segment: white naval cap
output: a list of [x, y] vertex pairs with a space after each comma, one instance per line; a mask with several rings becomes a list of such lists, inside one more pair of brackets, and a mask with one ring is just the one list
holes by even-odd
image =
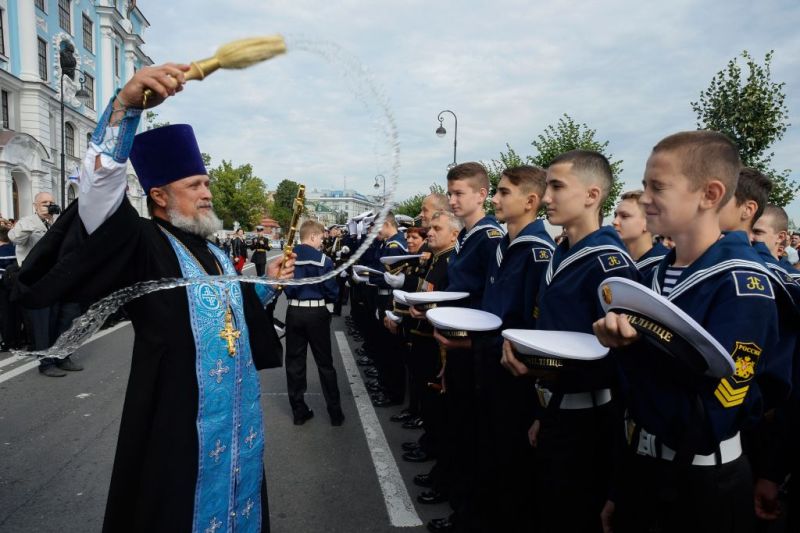
[[471, 332], [484, 332], [498, 330], [502, 325], [502, 320], [497, 316], [491, 313], [485, 311], [468, 308], [452, 307], [441, 307], [426, 311], [426, 317], [431, 324], [438, 329], [447, 331], [460, 330]]
[[393, 289], [393, 296], [395, 301], [403, 305], [410, 305], [405, 298], [409, 292], [398, 289]]
[[377, 274], [382, 276], [383, 272], [373, 268], [363, 265], [353, 265], [353, 271], [362, 275], [366, 272], [366, 273], [370, 273]]
[[397, 315], [390, 310], [386, 310], [385, 313], [388, 318], [393, 322], [397, 323], [401, 323], [403, 319], [403, 318]]
[[405, 299], [409, 305], [427, 307], [434, 307], [438, 304], [448, 302], [452, 302], [464, 299], [469, 297], [469, 293], [465, 292], [445, 291], [428, 291], [426, 292], [421, 292], [407, 293]]
[[729, 376], [735, 371], [736, 367], [732, 358], [714, 337], [692, 318], [668, 299], [640, 284], [625, 278], [613, 277], [605, 280], [598, 288], [598, 295], [604, 310], [626, 314], [630, 323], [649, 342], [675, 359], [683, 362], [696, 372], [718, 379]]
[[423, 257], [423, 254], [406, 254], [408, 255], [385, 256], [380, 258], [380, 262], [385, 265], [392, 265], [398, 262], [409, 260], [417, 258]]
[[507, 329], [502, 331], [502, 336], [511, 342], [521, 361], [529, 367], [559, 368], [571, 362], [582, 362], [600, 360], [608, 354], [609, 349], [600, 344], [595, 335], [579, 332], [517, 329]]

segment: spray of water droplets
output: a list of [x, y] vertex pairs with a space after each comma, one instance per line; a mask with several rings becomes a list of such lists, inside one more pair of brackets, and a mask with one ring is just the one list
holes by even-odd
[[323, 276], [298, 279], [282, 280], [245, 276], [209, 276], [194, 278], [174, 278], [140, 282], [115, 292], [92, 305], [83, 315], [75, 319], [71, 327], [59, 337], [55, 344], [47, 350], [28, 352], [17, 351], [14, 355], [63, 358], [74, 352], [93, 334], [98, 331], [108, 317], [120, 307], [137, 298], [154, 292], [200, 284], [210, 284], [222, 286], [226, 283], [237, 282], [276, 286], [304, 285], [318, 283], [337, 276], [357, 262], [376, 237], [378, 231], [391, 208], [399, 173], [399, 148], [396, 124], [387, 99], [367, 69], [353, 56], [334, 43], [297, 36], [286, 37], [288, 53], [303, 52], [310, 53], [327, 61], [337, 70], [355, 97], [365, 108], [377, 134], [375, 152], [381, 169], [388, 169], [389, 177], [386, 181], [386, 200], [383, 208], [376, 218], [374, 226], [358, 248], [345, 263]]

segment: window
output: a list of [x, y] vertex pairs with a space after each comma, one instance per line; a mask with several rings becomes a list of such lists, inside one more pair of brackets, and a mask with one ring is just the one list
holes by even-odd
[[119, 77], [120, 73], [120, 60], [119, 56], [120, 52], [119, 46], [115, 43], [114, 50], [114, 72], [116, 77]]
[[2, 111], [2, 129], [10, 129], [9, 104], [9, 93], [4, 90], [0, 91], [1, 95]]
[[4, 10], [0, 9], [0, 54], [5, 55], [5, 37], [4, 16]]
[[68, 33], [72, 33], [71, 30], [71, 0], [58, 0], [59, 22], [59, 26]]
[[42, 11], [45, 11], [45, 1], [43, 0], [35, 0], [35, 6]]
[[86, 149], [88, 150], [89, 147], [92, 139], [92, 132], [88, 132], [86, 136]]
[[64, 127], [65, 141], [65, 153], [71, 156], [75, 156], [75, 140], [74, 135], [75, 133], [74, 128], [71, 123], [67, 122]]
[[47, 42], [40, 38], [38, 40], [38, 50], [39, 72], [40, 77], [43, 81], [47, 81], [48, 77], [47, 52]]
[[86, 103], [87, 106], [91, 109], [95, 109], [94, 80], [92, 76], [88, 74], [84, 74], [84, 89], [88, 92], [90, 96]]
[[84, 14], [82, 18], [83, 22], [83, 40], [84, 48], [88, 51], [93, 53], [93, 23], [90, 18], [85, 15]]

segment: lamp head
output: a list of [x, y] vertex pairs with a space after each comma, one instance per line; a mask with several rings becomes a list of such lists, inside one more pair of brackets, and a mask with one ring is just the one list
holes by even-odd
[[444, 137], [446, 134], [446, 130], [440, 122], [440, 125], [436, 130], [435, 132], [438, 137]]

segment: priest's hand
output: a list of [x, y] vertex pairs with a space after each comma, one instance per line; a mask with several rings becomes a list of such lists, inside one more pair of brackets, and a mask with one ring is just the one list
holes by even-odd
[[639, 339], [640, 335], [634, 327], [629, 323], [625, 314], [619, 314], [612, 312], [608, 312], [605, 317], [601, 318], [593, 324], [593, 330], [599, 341], [603, 345], [609, 348], [619, 348], [630, 345]]
[[[151, 67], [144, 67], [137, 71], [121, 90], [117, 98], [122, 106], [136, 108], [151, 108], [160, 104], [169, 97], [181, 91], [185, 82], [185, 73], [190, 69], [189, 65], [169, 63], [163, 65]], [[146, 99], [144, 95], [146, 90], [150, 91]]]
[[513, 346], [508, 340], [504, 340], [502, 350], [501, 365], [507, 369], [510, 373], [516, 377], [528, 375], [529, 371], [528, 367], [526, 366], [516, 358]]
[[297, 255], [295, 253], [291, 253], [284, 261], [284, 256], [281, 255], [270, 261], [267, 266], [267, 276], [272, 279], [294, 279], [294, 273], [295, 263]]

